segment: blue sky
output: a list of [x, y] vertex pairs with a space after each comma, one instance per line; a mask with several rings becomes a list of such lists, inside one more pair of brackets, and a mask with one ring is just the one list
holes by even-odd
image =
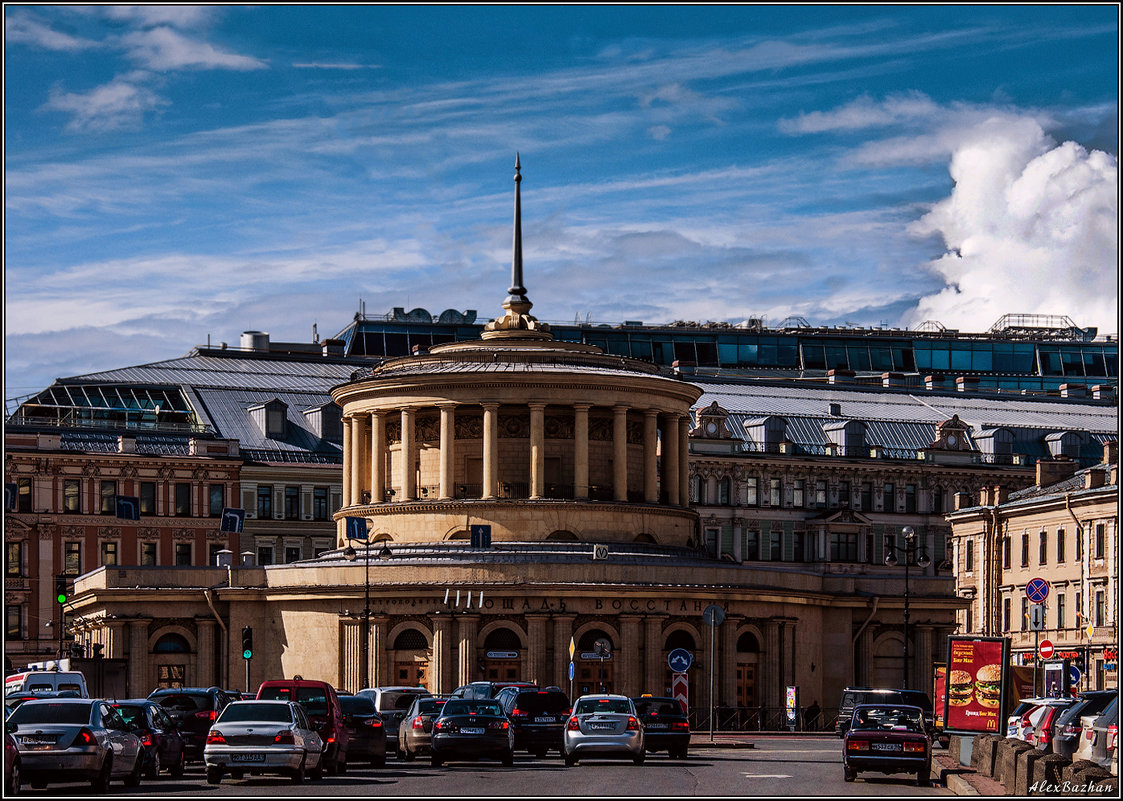
[[308, 341], [340, 332], [363, 302], [369, 315], [404, 307], [472, 309], [494, 318], [509, 284], [514, 156], [521, 153], [525, 282], [537, 317], [550, 321], [782, 320], [795, 314], [816, 325], [917, 325], [930, 320], [967, 331], [984, 331], [1004, 313], [1060, 314], [1105, 333], [1118, 332], [1118, 11], [1116, 5], [1061, 6], [69, 6], [9, 5], [5, 7], [5, 397], [35, 392], [57, 377], [174, 357], [208, 341], [237, 343], [242, 330], [267, 330], [275, 340]]

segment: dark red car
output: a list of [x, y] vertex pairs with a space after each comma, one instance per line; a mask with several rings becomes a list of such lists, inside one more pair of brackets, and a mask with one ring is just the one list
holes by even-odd
[[16, 795], [20, 792], [22, 782], [21, 773], [21, 761], [17, 743], [10, 732], [15, 728], [12, 724], [7, 724], [5, 739], [5, 780], [4, 797], [10, 797]]
[[144, 776], [157, 779], [161, 771], [166, 770], [173, 777], [182, 777], [186, 762], [186, 741], [169, 715], [160, 705], [146, 699], [134, 699], [114, 702], [113, 705], [132, 732], [140, 738], [144, 754]]
[[929, 782], [931, 766], [931, 740], [927, 732], [923, 710], [916, 706], [885, 704], [855, 706], [849, 727], [844, 737], [843, 759], [845, 782], [853, 782], [860, 772], [876, 772], [884, 774], [907, 773], [915, 774], [917, 786], [926, 786]]

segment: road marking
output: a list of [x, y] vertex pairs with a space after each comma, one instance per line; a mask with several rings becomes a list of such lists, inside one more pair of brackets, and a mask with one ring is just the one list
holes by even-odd
[[742, 774], [745, 778], [792, 778], [792, 775], [782, 774], [755, 774], [746, 773]]

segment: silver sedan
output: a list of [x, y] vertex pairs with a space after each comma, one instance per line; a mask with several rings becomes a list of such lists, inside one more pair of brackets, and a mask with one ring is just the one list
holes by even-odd
[[605, 694], [580, 696], [574, 704], [573, 711], [565, 726], [563, 756], [567, 766], [576, 765], [581, 758], [592, 756], [618, 757], [629, 758], [637, 765], [642, 764], [645, 756], [643, 728], [638, 719], [633, 703], [628, 696]]
[[294, 783], [302, 783], [307, 773], [314, 779], [322, 778], [324, 743], [298, 703], [278, 700], [254, 700], [229, 703], [222, 711], [208, 733], [204, 750], [207, 782], [218, 785], [226, 772], [237, 778], [246, 773], [278, 773], [290, 776]]

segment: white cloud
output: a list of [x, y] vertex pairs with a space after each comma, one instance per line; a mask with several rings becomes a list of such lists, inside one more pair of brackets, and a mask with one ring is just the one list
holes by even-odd
[[246, 70], [266, 68], [266, 62], [250, 57], [224, 51], [206, 42], [184, 36], [168, 27], [159, 27], [147, 30], [132, 32], [121, 37], [121, 42], [126, 48], [130, 57], [152, 70], [167, 70], [191, 68]]
[[217, 8], [205, 6], [162, 4], [156, 5], [107, 6], [100, 9], [109, 19], [133, 22], [149, 27], [168, 25], [183, 28], [195, 28], [210, 22], [216, 17]]
[[980, 331], [1007, 313], [1067, 315], [1083, 326], [1096, 326], [1104, 333], [1118, 332], [1118, 158], [1099, 151], [1089, 152], [1073, 141], [1057, 145], [1030, 119], [1012, 125], [1006, 120], [994, 120], [967, 131], [951, 159], [950, 174], [955, 183], [953, 192], [910, 227], [911, 234], [942, 237], [948, 252], [927, 266], [947, 283], [943, 291], [924, 297], [910, 316], [910, 324], [932, 319], [951, 327]]
[[919, 119], [932, 119], [948, 111], [919, 91], [889, 97], [879, 103], [866, 94], [844, 105], [830, 111], [804, 113], [793, 119], [784, 119], [779, 122], [779, 127], [782, 132], [797, 134], [818, 133], [837, 130], [856, 130], [874, 127], [881, 127]]
[[655, 140], [662, 141], [666, 139], [671, 134], [671, 130], [668, 126], [662, 125], [652, 126], [648, 131], [649, 135]]
[[167, 105], [166, 101], [150, 90], [126, 78], [120, 78], [85, 93], [68, 93], [54, 87], [50, 92], [49, 99], [43, 108], [70, 113], [72, 117], [66, 128], [69, 132], [90, 131], [100, 132], [140, 127], [145, 112]]
[[56, 31], [27, 15], [13, 15], [5, 18], [5, 44], [24, 43], [55, 51], [71, 52], [98, 47], [98, 43]]
[[334, 63], [312, 62], [306, 62], [304, 63], [293, 63], [292, 66], [298, 69], [323, 69], [350, 70], [373, 69], [379, 69], [381, 65], [370, 65], [350, 63]]

